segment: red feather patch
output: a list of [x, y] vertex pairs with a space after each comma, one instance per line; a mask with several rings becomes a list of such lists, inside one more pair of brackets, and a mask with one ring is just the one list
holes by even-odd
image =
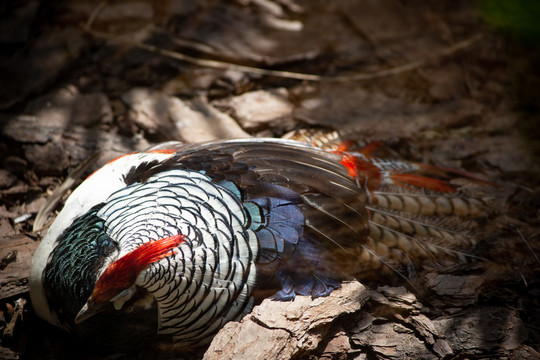
[[93, 292], [90, 298], [96, 303], [103, 303], [109, 300], [115, 296], [121, 291], [130, 287], [134, 284], [139, 274], [150, 265], [166, 257], [174, 254], [173, 249], [182, 243], [186, 238], [179, 234], [153, 241], [145, 243], [140, 246], [109, 265], [97, 281]]

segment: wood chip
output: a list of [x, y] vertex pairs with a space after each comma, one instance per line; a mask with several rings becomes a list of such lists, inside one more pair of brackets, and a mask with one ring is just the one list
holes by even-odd
[[217, 335], [204, 355], [204, 359], [230, 359], [237, 358], [269, 360], [288, 359], [312, 351], [317, 348], [332, 324], [340, 317], [358, 311], [369, 297], [369, 293], [363, 285], [357, 282], [347, 283], [340, 289], [333, 292], [327, 297], [321, 297], [313, 300], [306, 296], [297, 296], [293, 302], [277, 302], [269, 299], [265, 300], [240, 322], [230, 322]]

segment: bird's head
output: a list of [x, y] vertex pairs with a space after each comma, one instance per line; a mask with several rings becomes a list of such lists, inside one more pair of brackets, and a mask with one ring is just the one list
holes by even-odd
[[77, 324], [104, 310], [104, 306], [108, 303], [113, 303], [116, 310], [120, 310], [125, 302], [130, 299], [135, 291], [135, 283], [140, 273], [152, 264], [166, 257], [174, 254], [174, 249], [186, 239], [183, 235], [175, 235], [157, 240], [145, 243], [117, 260], [108, 265], [97, 281], [93, 291], [85, 304], [78, 313], [74, 321]]

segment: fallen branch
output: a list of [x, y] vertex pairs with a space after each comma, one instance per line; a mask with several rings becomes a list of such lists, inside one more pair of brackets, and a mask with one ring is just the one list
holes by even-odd
[[435, 52], [421, 59], [397, 66], [372, 72], [333, 76], [327, 76], [294, 72], [264, 69], [216, 60], [203, 59], [190, 56], [182, 53], [161, 48], [125, 37], [108, 33], [93, 29], [92, 25], [101, 10], [103, 9], [105, 2], [101, 2], [92, 13], [86, 23], [81, 25], [82, 30], [97, 38], [109, 41], [115, 41], [167, 57], [204, 67], [227, 70], [231, 70], [258, 75], [270, 76], [284, 78], [318, 82], [325, 81], [341, 82], [350, 81], [361, 81], [397, 75], [409, 71], [419, 68], [431, 61], [443, 57], [451, 55], [466, 48], [470, 47], [482, 39], [483, 35], [479, 34], [475, 35], [441, 50]]

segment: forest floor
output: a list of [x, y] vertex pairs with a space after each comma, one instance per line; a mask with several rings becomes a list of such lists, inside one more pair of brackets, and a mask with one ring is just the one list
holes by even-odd
[[[297, 130], [338, 131], [341, 138], [383, 141], [387, 152], [399, 158], [464, 169], [499, 184], [490, 193], [502, 204], [491, 221], [489, 243], [480, 244], [478, 252], [490, 262], [461, 275], [426, 273], [424, 280], [432, 295], [427, 302], [393, 283], [367, 288], [354, 281], [325, 299], [298, 298], [292, 303], [265, 301], [241, 322], [229, 324], [219, 333], [204, 356], [208, 359], [226, 358], [275, 359], [300, 358], [326, 359], [481, 358], [540, 359], [540, 39], [509, 22], [497, 22], [501, 14], [513, 17], [499, 0], [500, 9], [487, 7], [486, 2], [456, 1], [341, 0], [329, 1], [274, 0], [194, 1], [168, 0], [77, 1], [7, 0], [0, 5], [0, 342], [0, 359], [97, 359], [101, 356], [85, 351], [66, 334], [44, 323], [34, 314], [27, 294], [31, 256], [62, 203], [56, 206], [35, 230], [36, 214], [72, 171], [98, 151], [102, 156], [87, 169], [85, 174], [123, 153], [142, 150], [155, 143], [171, 140], [195, 142], [238, 137], [281, 137]], [[522, 0], [509, 7], [525, 18], [539, 10], [532, 2]], [[157, 354], [118, 355], [120, 359], [151, 358]], [[175, 353], [160, 358], [184, 358]], [[203, 357], [203, 351], [185, 357]]]

